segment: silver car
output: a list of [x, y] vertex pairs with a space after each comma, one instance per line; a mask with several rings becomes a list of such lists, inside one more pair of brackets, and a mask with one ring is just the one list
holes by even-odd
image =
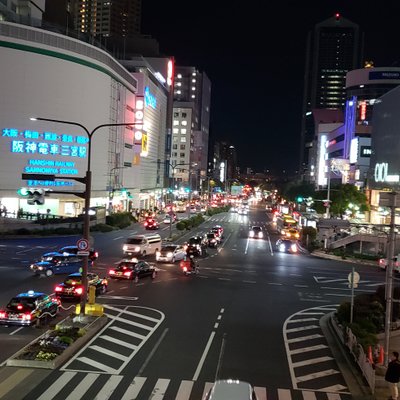
[[186, 256], [186, 252], [183, 246], [174, 244], [168, 244], [170, 245], [163, 246], [160, 251], [159, 250], [156, 254], [156, 260], [160, 262], [170, 262], [174, 263], [176, 261], [182, 260]]

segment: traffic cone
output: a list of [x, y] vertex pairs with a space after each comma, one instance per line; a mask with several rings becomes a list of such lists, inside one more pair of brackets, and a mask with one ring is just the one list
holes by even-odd
[[368, 349], [368, 358], [370, 363], [373, 364], [373, 359], [372, 350], [372, 346], [369, 346]]
[[379, 353], [378, 364], [379, 364], [383, 365], [384, 361], [384, 349], [382, 345], [380, 345]]

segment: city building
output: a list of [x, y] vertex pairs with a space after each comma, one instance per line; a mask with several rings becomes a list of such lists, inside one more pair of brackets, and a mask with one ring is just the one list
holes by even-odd
[[[103, 124], [138, 124], [138, 80], [108, 53], [96, 47], [66, 36], [33, 27], [2, 21], [0, 25], [0, 54], [3, 69], [8, 72], [0, 77], [3, 101], [0, 110], [1, 131], [0, 184], [0, 202], [11, 214], [22, 208], [26, 212], [40, 212], [68, 216], [75, 216], [83, 212], [83, 199], [73, 193], [82, 194], [85, 186], [72, 178], [83, 178], [88, 167], [89, 147], [88, 138], [84, 130], [76, 124], [81, 124], [90, 131]], [[91, 140], [91, 161], [92, 179], [91, 206], [110, 206], [110, 180], [118, 179], [118, 188], [113, 194], [113, 205], [116, 210], [128, 210], [139, 205], [139, 199], [132, 196], [132, 191], [137, 187], [142, 168], [135, 165], [134, 131], [132, 126], [105, 126], [96, 131]], [[26, 198], [18, 197], [17, 190], [22, 187], [46, 189], [48, 194], [43, 205], [29, 205]], [[55, 175], [55, 180], [31, 178], [22, 180], [22, 173]], [[60, 122], [30, 120], [30, 117], [49, 118]], [[64, 124], [59, 121], [69, 121], [73, 124]], [[51, 194], [51, 190], [65, 192]]]
[[11, 21], [24, 24], [28, 24], [33, 26], [40, 27], [42, 23], [42, 18], [45, 8], [45, 0], [35, 0], [35, 2], [31, 1], [21, 0], [2, 0], [0, 3], [0, 21]]
[[173, 170], [176, 188], [188, 186], [194, 190], [199, 190], [202, 181], [206, 179], [208, 163], [209, 129], [210, 117], [211, 87], [211, 83], [205, 72], [200, 72], [194, 67], [188, 67], [176, 66], [174, 84], [174, 96], [171, 157], [171, 164], [179, 166]]
[[338, 13], [332, 17], [316, 25], [308, 35], [307, 41], [302, 114], [300, 160], [300, 167], [299, 172], [305, 180], [310, 181], [311, 171], [310, 153], [314, 142], [314, 134], [315, 130], [313, 113], [313, 109], [344, 109], [346, 99], [345, 82], [347, 72], [360, 67], [361, 60], [362, 38], [358, 25], [344, 18]]

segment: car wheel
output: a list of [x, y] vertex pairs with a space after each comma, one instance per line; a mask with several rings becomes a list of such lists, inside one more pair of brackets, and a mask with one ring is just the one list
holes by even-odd
[[52, 276], [53, 275], [53, 271], [52, 269], [48, 269], [45, 271], [45, 275], [48, 277]]
[[137, 283], [139, 282], [139, 277], [137, 274], [134, 278], [134, 282]]
[[156, 277], [156, 271], [153, 271], [152, 275], [151, 276], [152, 279], [155, 279]]

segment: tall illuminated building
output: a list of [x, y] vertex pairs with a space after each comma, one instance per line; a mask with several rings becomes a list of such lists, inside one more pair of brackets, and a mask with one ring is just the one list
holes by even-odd
[[89, 34], [94, 37], [126, 37], [132, 35], [140, 34], [141, 24], [141, 0], [71, 0], [75, 13], [75, 27], [78, 32]]
[[344, 109], [346, 98], [346, 75], [348, 71], [359, 68], [361, 64], [362, 52], [362, 36], [358, 25], [344, 18], [337, 12], [334, 16], [316, 25], [308, 35], [307, 42], [305, 68], [302, 116], [300, 157], [300, 173], [305, 180], [310, 180], [311, 169], [309, 155], [313, 145], [315, 133], [314, 118], [312, 114], [314, 109]]

